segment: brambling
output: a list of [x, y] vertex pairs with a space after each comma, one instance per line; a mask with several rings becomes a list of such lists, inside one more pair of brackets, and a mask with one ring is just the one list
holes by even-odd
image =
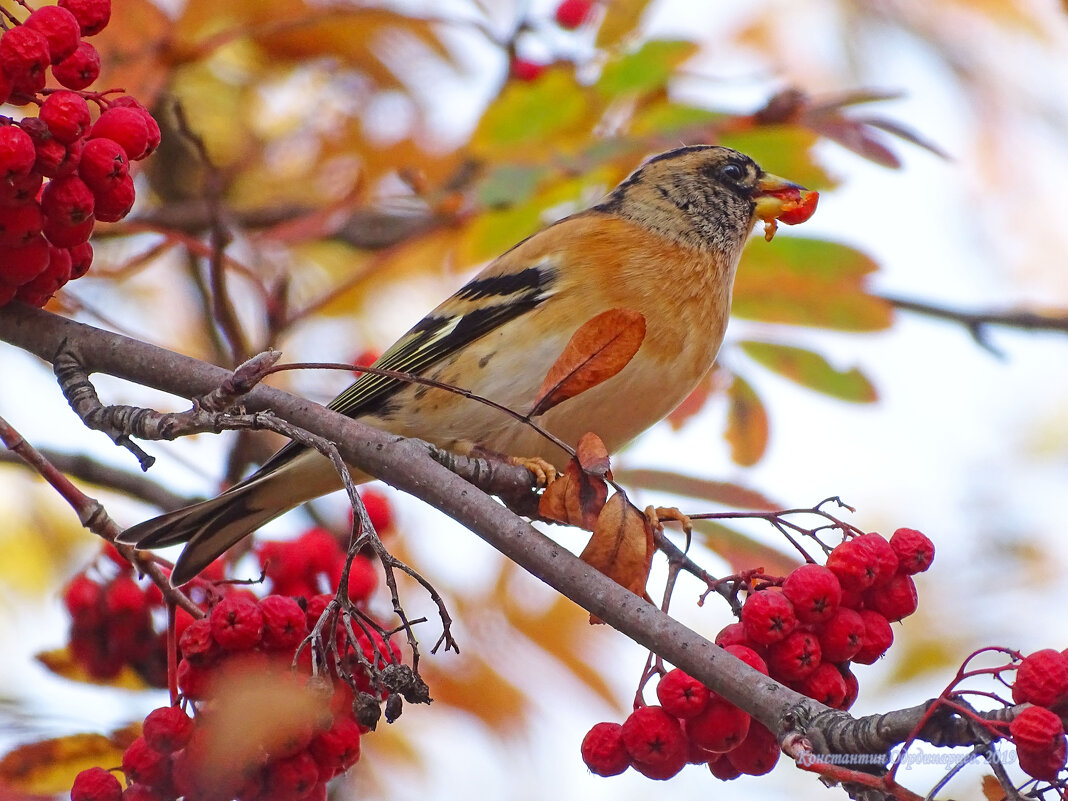
[[[530, 408], [541, 383], [575, 331], [594, 316], [612, 309], [633, 309], [645, 316], [646, 334], [637, 353], [617, 375], [548, 410], [537, 423], [571, 445], [592, 430], [612, 453], [671, 412], [693, 390], [713, 365], [727, 326], [734, 277], [742, 249], [757, 220], [801, 222], [814, 211], [817, 194], [763, 171], [750, 157], [722, 146], [688, 146], [650, 158], [594, 207], [558, 221], [506, 251], [407, 332], [373, 364], [378, 367], [411, 373], [468, 390], [518, 412]], [[328, 458], [292, 442], [281, 449], [254, 474], [217, 497], [132, 526], [119, 539], [146, 549], [188, 542], [175, 565], [170, 582], [184, 584], [236, 542], [288, 509], [342, 486]], [[562, 470], [568, 455], [529, 426], [490, 407], [442, 389], [365, 373], [329, 404], [329, 408], [395, 434], [419, 438], [462, 454], [477, 449], [513, 457], [540, 458]], [[371, 480], [361, 473], [354, 481]]]

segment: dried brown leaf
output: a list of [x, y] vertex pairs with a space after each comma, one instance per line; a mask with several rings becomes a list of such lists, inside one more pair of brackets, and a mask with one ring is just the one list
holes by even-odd
[[622, 492], [617, 492], [607, 502], [598, 517], [593, 535], [580, 556], [582, 560], [632, 592], [644, 597], [654, 548], [652, 531], [644, 514], [631, 503]]

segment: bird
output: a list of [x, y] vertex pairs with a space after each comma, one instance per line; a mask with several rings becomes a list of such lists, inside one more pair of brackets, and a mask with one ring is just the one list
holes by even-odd
[[[616, 375], [544, 412], [537, 424], [572, 447], [587, 431], [597, 434], [612, 454], [679, 406], [711, 369], [724, 338], [739, 257], [758, 220], [764, 220], [768, 239], [778, 217], [791, 224], [805, 220], [814, 210], [818, 193], [764, 171], [751, 157], [724, 146], [692, 144], [650, 157], [599, 202], [551, 224], [505, 251], [411, 328], [371, 365], [458, 387], [517, 411], [530, 409], [543, 380], [577, 329], [596, 315], [615, 309], [633, 310], [644, 316], [646, 332], [636, 353]], [[117, 539], [145, 550], [185, 543], [169, 579], [174, 587], [186, 583], [234, 544], [283, 512], [343, 486], [330, 460], [316, 451], [290, 441], [246, 479], [217, 496], [128, 527]], [[327, 407], [394, 434], [421, 439], [457, 453], [487, 452], [523, 460], [539, 460], [562, 472], [569, 455], [526, 424], [487, 405], [440, 388], [364, 372]], [[367, 474], [353, 473], [356, 483], [372, 480]]]

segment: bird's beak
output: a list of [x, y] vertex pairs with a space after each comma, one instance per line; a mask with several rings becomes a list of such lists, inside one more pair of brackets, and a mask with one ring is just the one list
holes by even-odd
[[755, 216], [765, 222], [765, 238], [770, 240], [774, 234], [777, 221], [792, 225], [804, 222], [810, 218], [815, 211], [819, 196], [818, 192], [806, 189], [799, 185], [777, 176], [765, 173], [758, 179], [756, 189], [753, 194], [753, 199], [756, 205]]

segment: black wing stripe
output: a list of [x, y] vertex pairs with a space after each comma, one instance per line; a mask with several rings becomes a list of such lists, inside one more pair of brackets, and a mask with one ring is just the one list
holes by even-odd
[[551, 275], [552, 271], [540, 266], [535, 266], [513, 273], [472, 280], [456, 293], [457, 297], [468, 300], [499, 296], [505, 296], [535, 293], [544, 288]]

